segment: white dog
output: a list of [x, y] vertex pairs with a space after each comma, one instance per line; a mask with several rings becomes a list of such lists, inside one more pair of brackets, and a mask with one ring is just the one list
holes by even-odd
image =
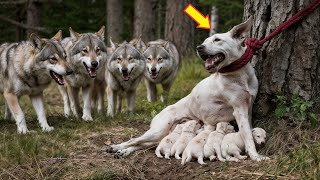
[[[239, 154], [245, 150], [245, 145], [240, 133], [238, 132], [235, 133], [230, 133], [225, 135], [221, 143], [221, 148], [222, 156], [228, 161], [234, 161], [238, 162], [239, 161], [247, 158], [248, 157]], [[264, 144], [265, 142], [266, 137], [266, 133], [264, 129], [260, 128], [255, 128], [253, 129], [252, 130], [253, 138], [256, 144], [259, 145]]]
[[225, 161], [221, 154], [221, 143], [225, 134], [235, 132], [234, 128], [230, 123], [226, 122], [220, 122], [222, 123], [218, 123], [217, 126], [216, 130], [210, 133], [206, 142], [203, 149], [205, 158], [209, 158], [211, 162], [212, 161], [217, 158], [221, 161]]
[[177, 141], [180, 136], [181, 135], [184, 124], [178, 124], [172, 132], [164, 138], [163, 138], [158, 146], [155, 151], [155, 153], [159, 158], [163, 158], [163, 155], [162, 157], [161, 153], [164, 154], [166, 159], [170, 159], [171, 147], [172, 149], [173, 144]]
[[174, 155], [176, 159], [181, 159], [180, 154], [182, 154], [184, 150], [190, 141], [196, 136], [196, 132], [200, 129], [200, 125], [198, 121], [194, 120], [192, 120], [187, 122], [186, 122], [183, 127], [182, 132], [179, 138], [174, 144], [171, 149], [171, 156]]
[[244, 44], [244, 36], [250, 30], [252, 23], [251, 18], [245, 22], [236, 26], [226, 33], [216, 34], [206, 39], [203, 44], [197, 47], [198, 54], [203, 59], [206, 69], [212, 74], [200, 82], [195, 86], [191, 93], [174, 104], [167, 107], [154, 117], [150, 125], [150, 129], [141, 136], [116, 145], [112, 145], [107, 148], [107, 152], [115, 152], [119, 155], [127, 155], [138, 149], [147, 148], [151, 145], [157, 144], [160, 140], [168, 134], [172, 126], [181, 122], [183, 118], [201, 120], [205, 124], [214, 126], [220, 122], [229, 122], [235, 119], [239, 127], [239, 131], [244, 140], [245, 148], [252, 160], [260, 161], [270, 159], [266, 157], [259, 155], [256, 150], [251, 130], [251, 116], [252, 106], [258, 91], [258, 81], [256, 77], [254, 69], [250, 63], [248, 63], [238, 69], [225, 73], [219, 71], [223, 68], [233, 69], [232, 67], [234, 63], [238, 63], [240, 58], [248, 48]]
[[192, 157], [196, 157], [199, 164], [203, 165], [207, 163], [205, 163], [203, 162], [204, 154], [204, 146], [210, 133], [215, 130], [215, 126], [213, 126], [207, 125], [209, 126], [205, 126], [204, 131], [201, 132], [189, 142], [183, 153], [182, 157], [182, 161], [181, 163], [183, 166], [186, 162], [190, 162], [192, 158]]

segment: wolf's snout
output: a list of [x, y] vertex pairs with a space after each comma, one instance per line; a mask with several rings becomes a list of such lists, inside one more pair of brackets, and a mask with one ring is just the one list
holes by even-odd
[[66, 74], [69, 75], [71, 75], [73, 72], [73, 70], [69, 68], [66, 70]]
[[197, 51], [203, 51], [205, 47], [204, 45], [199, 45], [196, 47]]
[[156, 72], [156, 68], [154, 67], [152, 67], [151, 69], [151, 73], [152, 71], [153, 73]]
[[122, 70], [121, 70], [123, 74], [127, 74], [128, 72], [128, 68], [122, 68]]
[[96, 61], [92, 61], [91, 64], [91, 66], [95, 68], [96, 67], [98, 66], [98, 62]]

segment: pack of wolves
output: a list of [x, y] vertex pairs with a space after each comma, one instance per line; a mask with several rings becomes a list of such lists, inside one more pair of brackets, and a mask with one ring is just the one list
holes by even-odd
[[[62, 32], [60, 31], [50, 39], [40, 38], [37, 34], [32, 34], [28, 41], [24, 41], [16, 43], [5, 43], [0, 46], [0, 90], [4, 95], [6, 111], [5, 112], [5, 119], [9, 119], [13, 117], [17, 125], [17, 132], [24, 134], [29, 132], [23, 111], [19, 104], [19, 98], [24, 95], [28, 95], [31, 100], [41, 127], [43, 131], [52, 131], [54, 128], [48, 125], [45, 113], [43, 99], [43, 92], [48, 86], [53, 78], [58, 85], [64, 104], [64, 113], [67, 117], [72, 115], [85, 121], [93, 121], [92, 109], [97, 107], [98, 114], [104, 112], [104, 95], [107, 91], [107, 100], [108, 104], [107, 111], [107, 116], [114, 116], [116, 112], [121, 111], [121, 105], [124, 97], [127, 103], [128, 111], [134, 111], [135, 107], [135, 103], [136, 89], [143, 78], [145, 77], [148, 91], [148, 100], [153, 102], [156, 98], [156, 84], [162, 84], [165, 92], [162, 99], [167, 98], [171, 86], [180, 68], [180, 58], [176, 47], [172, 42], [161, 40], [152, 41], [147, 44], [140, 39], [135, 39], [129, 42], [115, 43], [110, 39], [111, 47], [106, 47], [104, 40], [105, 26], [95, 33], [79, 33], [69, 27], [70, 37], [62, 38]], [[83, 106], [81, 108], [79, 97], [80, 91], [82, 91]]]
[[[70, 37], [62, 39], [61, 31], [48, 40], [32, 34], [28, 41], [16, 43], [5, 43], [0, 46], [0, 89], [4, 96], [6, 109], [5, 114], [6, 119], [15, 118], [18, 133], [26, 134], [28, 130], [24, 114], [19, 104], [19, 98], [24, 95], [28, 95], [31, 100], [41, 127], [43, 131], [50, 131], [55, 129], [48, 125], [44, 109], [43, 96], [43, 90], [48, 86], [52, 79], [57, 83], [64, 102], [64, 112], [65, 116], [73, 115], [87, 121], [92, 121], [92, 109], [96, 107], [100, 114], [104, 109], [104, 93], [107, 92], [107, 115], [112, 117], [121, 110], [122, 100], [126, 99], [128, 111], [133, 112], [135, 108], [135, 101], [137, 86], [144, 77], [147, 90], [147, 99], [151, 102], [157, 100], [157, 84], [161, 84], [163, 91], [161, 95], [161, 101], [166, 101], [172, 84], [178, 73], [181, 65], [181, 61], [176, 46], [171, 42], [160, 39], [146, 43], [139, 38], [129, 42], [115, 43], [110, 39], [111, 47], [106, 47], [104, 40], [105, 26], [95, 33], [79, 33], [70, 28]], [[174, 104], [167, 107], [154, 117], [150, 125], [150, 129], [140, 136], [119, 144], [114, 144], [107, 146], [107, 151], [122, 156], [126, 156], [137, 150], [151, 147], [160, 143], [155, 153], [159, 157], [169, 158], [174, 155], [178, 159], [182, 158], [182, 165], [196, 156], [200, 164], [204, 164], [203, 158], [233, 161], [238, 161], [247, 157], [240, 154], [245, 151], [252, 160], [260, 161], [270, 159], [268, 157], [258, 154], [255, 144], [264, 144], [266, 134], [263, 129], [252, 129], [251, 118], [252, 106], [258, 91], [258, 82], [252, 65], [249, 63], [238, 69], [230, 72], [218, 72], [222, 68], [226, 69], [238, 60], [245, 51], [244, 36], [250, 30], [252, 23], [251, 17], [247, 21], [234, 27], [229, 32], [212, 35], [196, 48], [199, 56], [203, 61], [206, 69], [211, 75], [200, 82], [195, 86], [191, 93]], [[240, 130], [236, 133], [228, 122], [235, 120]], [[80, 107], [79, 93], [82, 90], [83, 108]]]

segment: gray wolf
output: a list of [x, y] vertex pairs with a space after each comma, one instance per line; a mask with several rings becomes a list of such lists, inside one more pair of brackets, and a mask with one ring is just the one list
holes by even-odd
[[235, 132], [234, 128], [230, 123], [226, 122], [221, 122], [217, 124], [217, 126], [216, 130], [210, 133], [207, 140], [206, 144], [205, 144], [203, 149], [205, 158], [209, 158], [211, 162], [212, 161], [217, 158], [218, 158], [219, 161], [224, 161], [226, 160], [222, 157], [221, 150], [221, 143], [223, 139], [224, 136], [229, 133]]
[[104, 37], [105, 27], [103, 26], [98, 32], [94, 33], [86, 33], [80, 34], [69, 28], [70, 33], [70, 37], [63, 39], [62, 44], [67, 53], [67, 60], [75, 72], [70, 76], [66, 77], [66, 86], [59, 86], [59, 89], [64, 101], [64, 110], [65, 116], [70, 116], [70, 110], [72, 110], [73, 115], [78, 118], [81, 110], [80, 105], [79, 96], [79, 92], [82, 88], [83, 104], [83, 110], [82, 119], [86, 121], [91, 121], [93, 120], [91, 115], [92, 93], [95, 78], [101, 79], [104, 75], [104, 66], [107, 56], [106, 54], [107, 50], [104, 41]]
[[145, 82], [147, 89], [147, 99], [151, 102], [156, 100], [157, 96], [157, 90], [156, 85], [161, 84], [163, 89], [163, 93], [160, 100], [163, 102], [167, 99], [170, 89], [178, 73], [181, 66], [181, 62], [180, 60], [178, 51], [174, 44], [171, 42], [160, 39], [155, 41], [150, 41], [147, 48], [145, 49], [143, 54], [146, 60], [146, 64], [147, 66], [144, 74], [145, 78]]
[[204, 154], [204, 146], [210, 133], [215, 130], [215, 126], [207, 125], [205, 125], [204, 130], [201, 132], [189, 142], [187, 146], [184, 151], [183, 151], [181, 164], [183, 165], [187, 162], [190, 162], [192, 158], [193, 157], [197, 158], [197, 162], [201, 165], [207, 164], [203, 162]]
[[254, 142], [251, 130], [251, 112], [253, 103], [258, 91], [258, 81], [256, 77], [254, 69], [250, 63], [235, 71], [226, 73], [222, 73], [218, 72], [221, 68], [225, 67], [240, 58], [246, 49], [243, 38], [250, 29], [252, 24], [251, 18], [245, 22], [234, 27], [229, 31], [225, 33], [216, 34], [206, 39], [202, 44], [197, 47], [197, 52], [199, 56], [204, 62], [206, 69], [212, 74], [204, 79], [195, 86], [191, 93], [174, 104], [167, 107], [155, 116], [151, 122], [150, 129], [141, 136], [119, 144], [111, 145], [107, 147], [107, 152], [115, 152], [119, 155], [128, 155], [133, 151], [140, 148], [145, 148], [149, 145], [158, 143], [161, 139], [169, 133], [170, 127], [181, 122], [184, 118], [201, 120], [205, 124], [213, 126], [220, 122], [227, 122], [235, 120], [239, 127], [239, 132], [244, 141], [245, 148], [251, 159], [257, 161], [270, 159], [258, 154]]
[[17, 133], [24, 134], [29, 132], [26, 123], [25, 116], [18, 102], [20, 97], [27, 94], [31, 100], [41, 127], [43, 131], [52, 131], [54, 128], [48, 125], [45, 113], [43, 101], [43, 92], [45, 88], [47, 88], [53, 78], [60, 86], [64, 84], [63, 76], [72, 74], [73, 72], [66, 60], [66, 54], [61, 44], [61, 30], [57, 34], [50, 39], [43, 39], [32, 33], [29, 40], [16, 43], [5, 43], [0, 46], [0, 90], [4, 95], [6, 106], [5, 118], [11, 119], [11, 114], [17, 123]]
[[197, 130], [199, 130], [201, 126], [201, 124], [196, 120], [191, 120], [187, 122], [186, 122], [183, 127], [182, 132], [180, 136], [174, 144], [171, 149], [171, 153], [170, 154], [175, 156], [176, 159], [181, 159], [180, 154], [182, 154], [184, 150], [188, 144], [196, 135]]
[[121, 111], [121, 104], [123, 96], [125, 96], [127, 100], [128, 111], [133, 112], [135, 108], [136, 89], [143, 76], [143, 73], [145, 69], [145, 61], [143, 55], [135, 48], [135, 44], [132, 44], [125, 42], [119, 45], [112, 42], [110, 38], [112, 53], [110, 57], [107, 62], [107, 68], [105, 76], [106, 81], [107, 85], [107, 93], [108, 105], [107, 114], [110, 116], [114, 116], [117, 109], [117, 112]]
[[[225, 135], [221, 143], [221, 148], [222, 156], [228, 161], [235, 161], [237, 162], [243, 159], [245, 159], [248, 157], [239, 154], [245, 150], [245, 145], [240, 133], [238, 132], [235, 133], [230, 133]], [[252, 131], [254, 142], [258, 145], [264, 144], [266, 139], [266, 133], [264, 129], [260, 128], [253, 128]]]
[[173, 145], [178, 139], [180, 136], [182, 132], [183, 126], [183, 124], [178, 124], [172, 132], [164, 138], [161, 141], [155, 151], [155, 153], [159, 158], [163, 158], [163, 155], [162, 157], [161, 153], [164, 154], [166, 159], [170, 159], [171, 149]]

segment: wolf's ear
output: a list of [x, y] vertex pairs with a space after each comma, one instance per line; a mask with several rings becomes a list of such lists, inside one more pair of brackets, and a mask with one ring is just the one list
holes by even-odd
[[80, 37], [82, 35], [76, 32], [70, 27], [69, 28], [70, 36], [73, 41], [77, 41]]
[[142, 54], [143, 52], [147, 47], [143, 40], [140, 38], [136, 41], [133, 42], [135, 43], [132, 43], [133, 46], [137, 48], [137, 49], [141, 51]]
[[229, 31], [231, 34], [233, 38], [239, 38], [244, 37], [245, 34], [250, 31], [251, 27], [253, 23], [253, 20], [252, 15], [248, 20], [243, 23], [240, 24], [234, 27]]
[[62, 32], [60, 29], [51, 39], [57, 40], [57, 41], [61, 42], [62, 36]]
[[111, 47], [113, 51], [117, 48], [120, 46], [118, 44], [113, 42], [111, 37], [110, 36], [110, 41]]
[[43, 47], [45, 43], [40, 37], [33, 33], [30, 35], [30, 41], [36, 48], [41, 49], [43, 48], [41, 47]]
[[162, 45], [166, 50], [169, 50], [170, 46], [170, 45], [169, 41], [165, 41]]
[[104, 41], [105, 27], [106, 26], [102, 26], [100, 30], [99, 31], [95, 33], [102, 41]]

